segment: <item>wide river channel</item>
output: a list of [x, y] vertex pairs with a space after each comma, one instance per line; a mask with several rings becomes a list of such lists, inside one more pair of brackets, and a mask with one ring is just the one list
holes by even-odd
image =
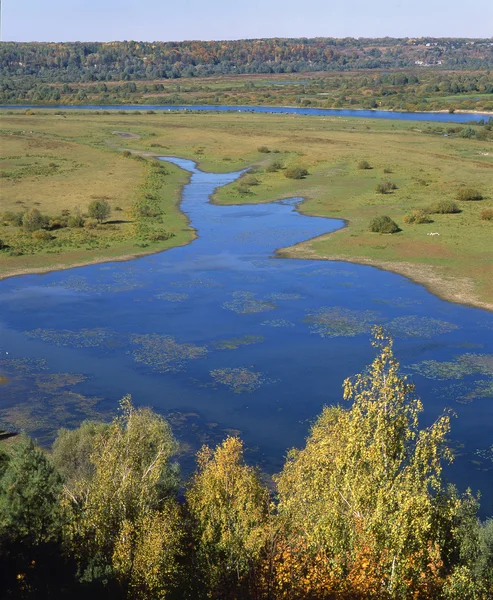
[[11, 109], [43, 109], [66, 110], [96, 110], [100, 111], [131, 110], [179, 111], [238, 112], [288, 114], [320, 116], [329, 116], [399, 120], [465, 123], [472, 121], [488, 120], [490, 115], [486, 114], [472, 113], [426, 112], [407, 112], [376, 110], [325, 109], [269, 106], [228, 105], [138, 105], [0, 105], [0, 110]]
[[302, 446], [311, 424], [325, 404], [342, 403], [342, 379], [362, 371], [375, 356], [369, 337], [373, 324], [381, 324], [394, 336], [396, 353], [425, 405], [420, 425], [430, 424], [449, 407], [453, 409], [451, 441], [456, 451], [455, 463], [444, 474], [461, 489], [481, 490], [482, 516], [493, 515], [492, 445], [493, 441], [493, 315], [481, 310], [442, 301], [402, 276], [365, 266], [342, 262], [283, 259], [275, 256], [275, 250], [343, 227], [342, 221], [304, 216], [297, 211], [298, 197], [265, 205], [217, 206], [208, 200], [215, 189], [235, 180], [241, 173], [213, 174], [199, 171], [190, 160], [162, 157], [191, 173], [190, 183], [184, 187], [182, 205], [199, 237], [187, 246], [125, 262], [115, 262], [38, 275], [21, 276], [0, 281], [0, 371], [9, 381], [0, 387], [0, 426], [17, 430], [24, 428], [41, 442], [50, 444], [58, 427], [75, 426], [85, 418], [107, 418], [114, 415], [120, 397], [131, 393], [136, 405], [149, 405], [168, 417], [184, 447], [182, 462], [185, 472], [193, 468], [193, 452], [204, 442], [214, 444], [228, 433], [237, 432], [245, 442], [248, 460], [271, 474], [281, 469], [287, 449]]

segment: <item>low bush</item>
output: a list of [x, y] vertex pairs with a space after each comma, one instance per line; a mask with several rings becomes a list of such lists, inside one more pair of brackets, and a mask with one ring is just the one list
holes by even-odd
[[130, 157], [132, 153], [130, 151], [126, 150], [125, 150], [122, 152], [123, 156], [128, 157]]
[[482, 194], [478, 190], [471, 188], [460, 188], [457, 193], [457, 200], [462, 201], [479, 201], [483, 199]]
[[259, 185], [259, 182], [255, 176], [251, 175], [246, 175], [241, 179], [241, 183], [248, 186], [255, 186]]
[[133, 204], [130, 210], [131, 214], [136, 218], [149, 218], [156, 217], [161, 214], [161, 212], [155, 201], [149, 198], [148, 199], [140, 200]]
[[74, 215], [70, 217], [69, 216], [67, 223], [68, 227], [73, 228], [79, 228], [83, 227], [85, 222], [83, 217], [80, 215]]
[[281, 169], [283, 168], [283, 166], [281, 162], [277, 160], [274, 160], [276, 161], [272, 161], [269, 165], [268, 164], [265, 170], [270, 173], [272, 172], [276, 172]]
[[265, 146], [261, 146], [256, 150], [261, 153], [270, 153], [270, 150]]
[[19, 212], [5, 211], [2, 216], [2, 219], [5, 223], [20, 227], [22, 226], [23, 217], [24, 213], [23, 212]]
[[423, 210], [419, 209], [415, 209], [410, 213], [404, 216], [404, 222], [408, 224], [422, 224], [429, 223], [433, 222], [428, 213]]
[[370, 222], [369, 227], [369, 231], [377, 233], [381, 233], [390, 234], [400, 231], [400, 229], [396, 223], [388, 216], [375, 216]]
[[388, 168], [384, 168], [383, 171], [384, 174], [389, 174], [393, 173], [392, 169]]
[[84, 223], [84, 228], [89, 229], [94, 229], [98, 226], [98, 222], [97, 220], [93, 218], [88, 218], [90, 219], [86, 219]]
[[440, 200], [430, 206], [427, 210], [428, 213], [435, 214], [455, 214], [461, 212], [457, 204], [450, 200]]
[[250, 194], [251, 193], [250, 186], [247, 185], [243, 183], [241, 183], [237, 185], [236, 188], [239, 194], [244, 195]]
[[54, 239], [54, 237], [49, 231], [43, 230], [36, 230], [38, 231], [34, 231], [31, 235], [32, 238], [38, 241], [46, 242], [50, 241]]
[[55, 230], [67, 227], [68, 223], [68, 218], [63, 216], [57, 217], [56, 216], [50, 218], [46, 227], [50, 230]]
[[175, 234], [174, 233], [163, 230], [159, 231], [153, 232], [148, 235], [148, 240], [152, 242], [163, 241], [165, 241], [175, 236]]
[[486, 209], [482, 211], [480, 215], [481, 220], [493, 221], [493, 209]]
[[368, 170], [372, 169], [371, 165], [370, 164], [367, 160], [362, 160], [358, 163], [357, 168], [360, 170]]
[[289, 167], [285, 172], [285, 177], [292, 179], [303, 179], [309, 174], [307, 169], [304, 168], [299, 166]]
[[393, 190], [397, 189], [397, 187], [395, 183], [388, 181], [386, 182], [382, 182], [377, 185], [376, 188], [377, 193], [383, 194], [387, 194], [389, 193]]

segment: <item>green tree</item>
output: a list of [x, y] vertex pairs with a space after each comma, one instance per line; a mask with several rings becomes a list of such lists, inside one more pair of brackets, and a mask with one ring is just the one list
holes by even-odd
[[291, 451], [278, 482], [280, 515], [287, 523], [287, 540], [299, 564], [324, 571], [326, 576], [317, 578], [321, 598], [328, 597], [330, 588], [371, 597], [407, 598], [414, 594], [431, 595], [444, 581], [443, 540], [452, 530], [451, 520], [461, 505], [459, 498], [449, 502], [447, 518], [439, 519], [442, 461], [453, 458], [445, 442], [449, 427], [449, 415], [442, 416], [428, 429], [418, 429], [418, 416], [422, 409], [422, 402], [413, 395], [414, 387], [399, 372], [399, 365], [394, 356], [391, 342], [377, 327], [373, 343], [379, 354], [366, 372], [344, 381], [344, 398], [353, 402], [351, 409], [339, 407], [326, 408], [313, 427], [304, 449]]
[[62, 480], [45, 454], [29, 437], [21, 435], [12, 445], [8, 452], [3, 454], [2, 467], [0, 471], [0, 562], [3, 568], [0, 569], [0, 588], [2, 592], [21, 597], [46, 597], [62, 584], [67, 575], [71, 573], [65, 562], [61, 548], [62, 522], [60, 504]]
[[111, 208], [109, 203], [105, 200], [99, 200], [95, 199], [89, 204], [88, 209], [88, 215], [92, 218], [96, 219], [100, 224], [109, 217], [111, 213]]
[[76, 429], [71, 430], [63, 428], [59, 430], [52, 448], [52, 460], [57, 470], [63, 477], [68, 488], [73, 489], [79, 484], [83, 486], [92, 479], [94, 471], [94, 465], [91, 458], [97, 447], [101, 442], [100, 438], [108, 432], [108, 424], [91, 421], [85, 421]]
[[66, 530], [66, 537], [85, 578], [95, 580], [107, 576], [118, 583], [124, 597], [144, 599], [166, 598], [174, 586], [178, 571], [177, 557], [180, 553], [181, 530], [178, 505], [174, 499], [178, 483], [178, 472], [171, 459], [178, 448], [168, 423], [149, 409], [134, 409], [129, 396], [122, 399], [120, 414], [111, 423], [103, 435], [96, 435], [94, 451], [90, 455], [91, 466], [89, 477], [75, 482], [74, 488], [65, 487], [65, 500], [68, 522]]
[[187, 493], [187, 498], [191, 514], [198, 528], [199, 543], [198, 547], [199, 559], [204, 566], [207, 588], [213, 593], [221, 593], [226, 597], [236, 597], [235, 590], [241, 587], [254, 569], [262, 548], [263, 528], [267, 520], [269, 504], [269, 496], [267, 490], [261, 483], [255, 469], [244, 464], [243, 445], [239, 438], [229, 437], [214, 450], [204, 446], [198, 454], [198, 469], [192, 480]]
[[33, 232], [38, 230], [42, 228], [45, 223], [45, 220], [39, 210], [34, 208], [25, 213], [22, 218], [22, 223], [23, 229], [27, 232]]

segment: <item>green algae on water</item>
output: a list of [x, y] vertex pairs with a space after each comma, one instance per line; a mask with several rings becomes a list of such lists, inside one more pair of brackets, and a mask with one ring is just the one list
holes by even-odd
[[399, 337], [434, 338], [438, 335], [448, 333], [459, 328], [458, 325], [437, 319], [413, 315], [409, 316], [398, 317], [392, 320], [386, 325], [386, 329], [392, 336]]
[[469, 375], [482, 375], [493, 376], [493, 355], [468, 353], [459, 356], [451, 361], [445, 361], [427, 360], [410, 365], [406, 367], [429, 379], [443, 380], [456, 379], [460, 379]]
[[169, 302], [178, 303], [186, 301], [189, 297], [189, 294], [183, 293], [165, 292], [160, 294], [156, 295], [156, 298], [160, 300], [164, 300]]
[[276, 319], [272, 320], [266, 320], [259, 324], [262, 326], [264, 326], [276, 328], [287, 328], [294, 327], [297, 325], [296, 324], [290, 321], [283, 319]]
[[84, 348], [99, 347], [107, 344], [110, 340], [115, 341], [115, 335], [103, 329], [82, 329], [77, 331], [67, 330], [43, 329], [40, 328], [25, 332], [29, 338], [36, 339], [59, 346], [63, 347]]
[[237, 313], [238, 314], [254, 314], [274, 310], [278, 307], [271, 302], [261, 300], [256, 298], [256, 294], [250, 292], [238, 291], [232, 293], [233, 299], [224, 303], [223, 308]]
[[241, 368], [228, 368], [216, 369], [209, 372], [215, 382], [222, 384], [226, 386], [235, 393], [252, 392], [257, 389], [263, 384], [268, 383], [273, 383], [273, 380], [268, 379], [260, 372], [251, 371], [249, 368], [239, 367]]
[[131, 352], [137, 362], [145, 364], [157, 371], [164, 373], [169, 372], [173, 373], [184, 371], [189, 361], [204, 358], [208, 352], [207, 348], [188, 343], [180, 344], [172, 337], [167, 335], [153, 334], [145, 334], [141, 335], [133, 335], [131, 339], [132, 344], [139, 346]]
[[246, 336], [216, 341], [211, 345], [217, 350], [234, 350], [242, 346], [246, 346], [261, 343], [266, 339], [262, 336], [252, 335], [244, 335]]
[[267, 300], [272, 301], [281, 301], [298, 300], [303, 298], [304, 297], [300, 294], [294, 293], [272, 293], [267, 296], [266, 297]]
[[341, 307], [323, 307], [314, 310], [310, 309], [306, 311], [307, 315], [304, 321], [309, 324], [311, 333], [317, 334], [324, 338], [341, 337], [353, 337], [360, 334], [369, 333], [373, 324], [379, 320], [378, 313], [370, 311], [362, 311], [352, 310]]

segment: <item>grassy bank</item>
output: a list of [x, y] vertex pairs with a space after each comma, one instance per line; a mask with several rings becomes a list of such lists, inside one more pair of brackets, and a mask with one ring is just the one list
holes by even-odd
[[[64, 118], [53, 115], [21, 115], [2, 115], [2, 127], [0, 131], [0, 184], [1, 188], [0, 237], [3, 248], [0, 252], [0, 277], [30, 272], [40, 272], [114, 259], [123, 259], [187, 243], [196, 235], [179, 209], [180, 191], [188, 176], [173, 165], [160, 166], [157, 162], [123, 154], [116, 146], [120, 138], [93, 119], [77, 115]], [[40, 232], [28, 232], [14, 218], [36, 208], [50, 224]], [[88, 207], [94, 200], [105, 201], [111, 206], [111, 214], [101, 224], [88, 217]], [[142, 202], [153, 203], [153, 218], [143, 218], [135, 213], [135, 207]], [[74, 215], [83, 216], [84, 226], [66, 227]]]
[[[452, 125], [342, 118], [233, 113], [229, 114], [124, 114], [68, 113], [62, 116], [37, 110], [30, 116], [20, 113], [2, 117], [2, 158], [0, 168], [12, 172], [2, 179], [2, 210], [29, 209], [37, 202], [39, 210], [50, 213], [79, 206], [83, 209], [93, 197], [109, 196], [113, 222], [90, 231], [102, 244], [96, 249], [75, 245], [60, 248], [49, 246], [31, 254], [13, 257], [8, 249], [0, 252], [0, 275], [113, 258], [158, 250], [191, 240], [194, 234], [176, 206], [186, 174], [168, 165], [157, 194], [163, 213], [161, 225], [147, 218], [146, 228], [163, 228], [175, 236], [163, 242], [151, 242], [136, 234], [135, 220], [129, 214], [129, 208], [146, 194], [151, 167], [148, 162], [122, 155], [126, 148], [142, 153], [167, 154], [192, 158], [206, 171], [230, 171], [254, 165], [254, 177], [219, 189], [213, 201], [224, 204], [267, 202], [285, 197], [302, 196], [306, 199], [300, 210], [308, 214], [346, 219], [348, 225], [344, 230], [279, 251], [282, 256], [344, 260], [365, 263], [402, 273], [449, 300], [492, 308], [493, 289], [491, 237], [492, 221], [480, 219], [485, 210], [493, 208], [491, 133], [486, 130], [486, 139], [467, 138]], [[426, 209], [445, 199], [457, 202], [460, 212], [453, 214], [429, 214], [430, 223], [407, 224], [405, 217], [415, 209]], [[389, 215], [402, 230], [390, 236], [367, 231], [369, 222], [376, 215]], [[463, 186], [481, 190], [483, 201], [457, 201], [456, 194]], [[299, 180], [286, 178], [286, 169], [295, 166], [307, 168], [309, 175]], [[397, 187], [384, 195], [376, 192], [377, 185], [388, 180]], [[34, 173], [18, 163], [31, 165], [33, 160], [49, 174]], [[0, 230], [2, 240], [18, 234], [11, 225]], [[115, 136], [114, 131], [130, 133], [132, 137]], [[358, 168], [366, 160], [371, 168]], [[11, 173], [26, 169], [17, 178]], [[55, 169], [45, 163], [56, 162]]]

